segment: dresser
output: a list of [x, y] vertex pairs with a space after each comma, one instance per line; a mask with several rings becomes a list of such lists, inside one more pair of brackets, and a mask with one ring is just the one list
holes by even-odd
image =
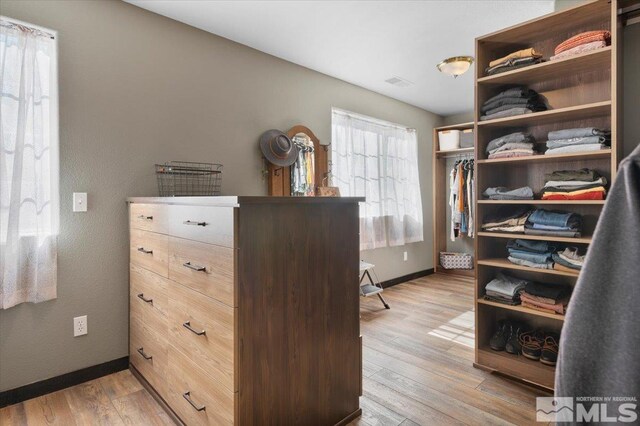
[[130, 368], [172, 414], [188, 425], [324, 425], [345, 424], [360, 414], [359, 402], [362, 386], [362, 349], [359, 322], [359, 292], [358, 288], [359, 238], [358, 198], [242, 197], [219, 197], [129, 198], [130, 268]]

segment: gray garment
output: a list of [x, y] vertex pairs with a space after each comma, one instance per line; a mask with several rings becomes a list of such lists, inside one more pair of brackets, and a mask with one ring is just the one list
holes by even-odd
[[567, 139], [580, 137], [595, 136], [603, 136], [609, 132], [592, 127], [586, 127], [584, 128], [579, 128], [565, 129], [554, 131], [548, 132], [548, 139], [550, 140]]
[[486, 293], [495, 297], [502, 297], [513, 298], [520, 290], [524, 289], [526, 285], [529, 281], [513, 277], [498, 271], [495, 278], [488, 283], [485, 288]]
[[548, 140], [546, 144], [547, 148], [556, 148], [575, 145], [594, 144], [605, 143], [607, 139], [603, 136], [589, 136], [587, 137], [582, 137], [566, 139], [552, 140]]
[[[621, 164], [598, 223], [580, 275], [576, 283], [563, 327], [555, 380], [555, 395], [561, 397], [595, 396], [610, 397], [640, 397], [640, 357], [637, 352], [640, 347], [640, 335], [638, 323], [640, 316], [640, 216], [640, 145]], [[616, 415], [618, 411], [613, 402], [607, 405], [607, 412]]]
[[585, 152], [598, 151], [611, 148], [606, 145], [602, 144], [587, 144], [583, 145], [574, 145], [557, 148], [545, 150], [545, 155], [549, 155], [567, 153], [572, 153]]
[[517, 188], [517, 189], [510, 190], [504, 187], [492, 187], [488, 188], [483, 192], [483, 196], [490, 199], [495, 200], [504, 200], [533, 199], [533, 192], [530, 187], [526, 186], [526, 187]]
[[527, 235], [549, 236], [568, 237], [580, 237], [581, 233], [577, 231], [569, 230], [551, 230], [537, 229], [529, 228], [525, 227], [524, 232]]
[[486, 153], [490, 153], [495, 150], [507, 144], [512, 143], [517, 143], [532, 142], [532, 138], [531, 135], [520, 132], [517, 132], [502, 136], [494, 139], [489, 142], [486, 148]]
[[535, 263], [527, 260], [515, 258], [516, 257], [509, 256], [508, 259], [511, 263], [513, 263], [517, 265], [530, 267], [538, 269], [553, 269], [553, 262], [550, 261], [545, 263]]
[[482, 115], [480, 119], [482, 121], [493, 119], [508, 117], [515, 116], [532, 113], [533, 111], [528, 108], [519, 107], [515, 107], [504, 111], [497, 112], [493, 114], [486, 115]]
[[534, 150], [534, 144], [529, 142], [513, 142], [509, 143], [506, 143], [503, 145], [490, 151], [489, 150], [489, 155], [495, 154], [499, 152], [510, 150], [521, 149], [525, 149]]

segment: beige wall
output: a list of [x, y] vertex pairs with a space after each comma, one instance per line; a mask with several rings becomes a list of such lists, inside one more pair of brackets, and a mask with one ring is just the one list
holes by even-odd
[[[205, 160], [224, 163], [223, 194], [262, 195], [267, 190], [261, 175], [262, 164], [256, 142], [260, 134], [271, 127], [284, 130], [299, 122], [311, 128], [324, 143], [330, 140], [330, 109], [334, 106], [410, 126], [418, 130], [425, 231], [425, 241], [400, 248], [367, 252], [362, 257], [377, 264], [380, 278], [388, 279], [432, 267], [431, 210], [431, 131], [441, 118], [425, 111], [270, 56], [119, 1], [2, 1], [1, 14], [58, 31], [59, 51], [61, 171], [61, 233], [59, 239], [58, 299], [37, 305], [25, 304], [0, 312], [0, 391], [5, 390], [128, 355], [128, 244], [125, 198], [132, 195], [155, 195], [157, 190], [152, 164], [169, 160]], [[89, 192], [89, 210], [86, 214], [71, 213], [71, 200], [73, 191]], [[72, 317], [88, 314], [88, 336], [72, 338]], [[402, 251], [408, 250], [409, 260], [402, 262]]]

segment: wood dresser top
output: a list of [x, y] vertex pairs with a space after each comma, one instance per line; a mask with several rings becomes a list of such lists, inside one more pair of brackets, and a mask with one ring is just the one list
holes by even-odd
[[290, 203], [299, 204], [324, 204], [345, 203], [364, 202], [366, 197], [291, 197], [269, 196], [203, 196], [199, 197], [127, 197], [127, 203], [154, 204], [191, 205], [212, 206], [238, 207], [245, 204], [286, 204]]

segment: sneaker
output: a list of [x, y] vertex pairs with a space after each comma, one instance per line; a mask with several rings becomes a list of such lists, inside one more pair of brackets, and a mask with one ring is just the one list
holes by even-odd
[[557, 361], [559, 346], [559, 336], [555, 333], [550, 333], [546, 335], [540, 357], [540, 362], [546, 365], [555, 366]]
[[490, 339], [489, 345], [492, 350], [499, 351], [504, 351], [505, 347], [510, 334], [511, 325], [507, 320], [502, 320], [498, 322], [498, 326], [497, 330]]
[[521, 352], [521, 346], [519, 340], [520, 334], [527, 330], [526, 324], [517, 322], [511, 324], [510, 334], [505, 347], [506, 352], [510, 354], [519, 355]]
[[521, 346], [521, 351], [523, 355], [527, 358], [534, 360], [539, 360], [541, 356], [545, 336], [541, 330], [536, 330], [532, 331], [527, 331], [520, 334], [519, 338], [519, 342]]

